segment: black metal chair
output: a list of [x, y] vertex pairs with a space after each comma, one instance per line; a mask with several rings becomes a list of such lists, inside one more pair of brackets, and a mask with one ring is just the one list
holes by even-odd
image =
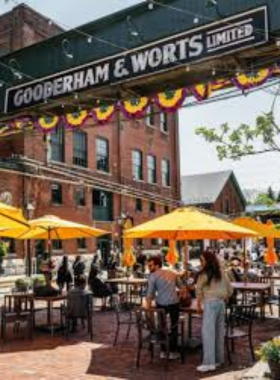
[[34, 322], [34, 304], [33, 295], [21, 294], [14, 294], [12, 295], [5, 295], [4, 300], [4, 304], [2, 308], [1, 329], [1, 335], [4, 342], [6, 342], [7, 334], [7, 325], [14, 323], [14, 328], [13, 330], [16, 334], [19, 330], [20, 326], [22, 322], [26, 322], [28, 330], [28, 335], [31, 340], [33, 336]]
[[[172, 326], [168, 326], [168, 322], [167, 320], [165, 311], [162, 309], [145, 309], [141, 308], [141, 309], [136, 310], [136, 314], [138, 337], [137, 353], [136, 362], [136, 366], [139, 367], [140, 363], [140, 358], [142, 349], [145, 344], [147, 344], [150, 351], [151, 359], [155, 358], [154, 357], [154, 346], [157, 345], [164, 346], [167, 359], [170, 353], [170, 331]], [[184, 323], [182, 320], [178, 322], [179, 333], [178, 336], [180, 340], [180, 350], [182, 364], [184, 361]]]
[[242, 304], [238, 305], [230, 305], [229, 312], [226, 317], [226, 331], [225, 336], [227, 352], [228, 360], [230, 364], [232, 363], [231, 356], [231, 351], [234, 352], [235, 345], [235, 341], [239, 339], [248, 339], [251, 355], [253, 362], [255, 359], [252, 335], [252, 327], [255, 316], [256, 304]]
[[128, 339], [130, 334], [131, 328], [132, 326], [136, 326], [136, 319], [134, 311], [132, 304], [125, 302], [125, 300], [120, 296], [122, 295], [114, 295], [112, 299], [112, 305], [115, 311], [116, 317], [116, 321], [117, 325], [114, 342], [114, 346], [117, 344], [119, 333], [121, 326], [127, 326], [126, 340], [127, 339]]
[[[91, 341], [93, 338], [93, 311], [92, 294], [78, 295], [72, 295], [67, 297], [66, 303], [61, 305], [61, 324], [66, 334], [67, 338], [69, 337], [69, 333], [75, 331], [77, 325], [79, 320], [80, 320], [84, 329], [86, 320], [87, 324], [87, 330], [90, 335]], [[80, 298], [77, 300], [75, 300], [75, 297]]]

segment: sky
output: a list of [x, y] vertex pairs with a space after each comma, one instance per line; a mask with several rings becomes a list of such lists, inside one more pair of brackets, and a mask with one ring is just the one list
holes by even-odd
[[[238, 161], [227, 160], [219, 161], [214, 147], [195, 134], [196, 128], [202, 126], [215, 127], [227, 122], [232, 126], [237, 126], [242, 123], [253, 123], [258, 115], [270, 110], [274, 97], [263, 90], [262, 91], [230, 100], [201, 105], [193, 107], [186, 107], [180, 110], [179, 116], [180, 126], [180, 142], [181, 174], [184, 175], [233, 169], [242, 188], [267, 189], [270, 185], [276, 190], [280, 189], [280, 154], [275, 153], [246, 157]], [[78, 26], [143, 1], [139, 0], [47, 0], [26, 0], [25, 3], [39, 12], [52, 19], [66, 29]], [[0, 0], [0, 14], [7, 12], [18, 3], [17, 0]], [[279, 101], [277, 101], [275, 111], [279, 110]]]

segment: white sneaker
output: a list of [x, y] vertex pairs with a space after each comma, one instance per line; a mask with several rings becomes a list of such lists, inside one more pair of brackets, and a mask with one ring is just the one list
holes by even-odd
[[169, 357], [170, 360], [176, 360], [180, 358], [180, 354], [177, 352], [170, 352]]
[[203, 365], [203, 364], [199, 366], [198, 365], [197, 370], [198, 372], [202, 372], [202, 373], [206, 372], [215, 371], [216, 369], [216, 365]]
[[162, 351], [160, 353], [160, 359], [167, 359], [167, 355], [166, 352]]

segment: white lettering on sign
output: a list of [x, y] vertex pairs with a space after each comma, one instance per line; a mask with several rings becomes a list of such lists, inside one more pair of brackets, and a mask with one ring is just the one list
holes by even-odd
[[[6, 90], [6, 112], [14, 111], [26, 107], [38, 104], [49, 98], [54, 99], [71, 94], [72, 92], [117, 83], [134, 78], [151, 75], [178, 67], [188, 63], [201, 61], [219, 54], [226, 54], [235, 51], [267, 42], [268, 38], [267, 7], [261, 7], [222, 20], [218, 23], [210, 24], [172, 36], [145, 46], [141, 46], [131, 51], [127, 51], [108, 58], [60, 73]], [[261, 29], [265, 32], [261, 33], [255, 32]]]

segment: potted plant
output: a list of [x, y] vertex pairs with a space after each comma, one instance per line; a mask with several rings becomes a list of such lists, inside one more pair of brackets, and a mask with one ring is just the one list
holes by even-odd
[[276, 380], [280, 378], [280, 337], [275, 337], [277, 338], [272, 339], [261, 345], [261, 347], [256, 351], [257, 355], [261, 361], [267, 362], [270, 369], [272, 378]]
[[45, 284], [45, 279], [44, 275], [37, 275], [32, 278], [32, 282], [33, 290], [38, 287], [46, 285]]
[[28, 289], [30, 285], [30, 279], [28, 278], [20, 278], [15, 281], [15, 286], [16, 290], [22, 292], [26, 292]]

